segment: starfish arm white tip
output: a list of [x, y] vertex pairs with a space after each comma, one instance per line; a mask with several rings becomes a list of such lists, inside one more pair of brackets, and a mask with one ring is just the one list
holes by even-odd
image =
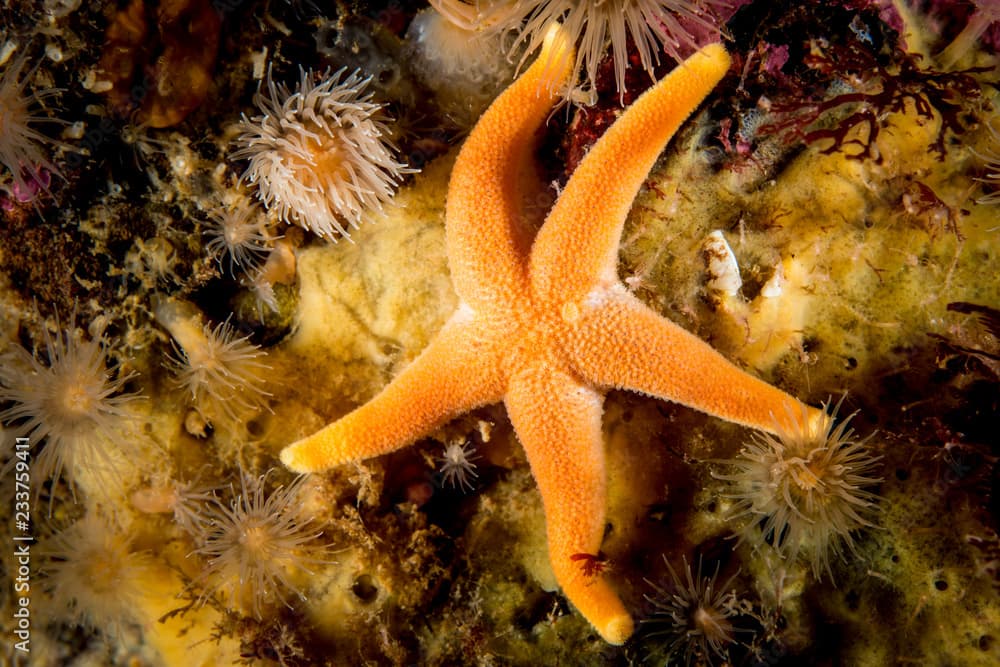
[[497, 98], [474, 127], [457, 158], [452, 172], [446, 205], [446, 234], [449, 265], [455, 287], [460, 297], [474, 307], [490, 303], [525, 284], [525, 261], [533, 232], [524, 222], [522, 186], [527, 174], [534, 174], [533, 153], [536, 135], [557, 98], [554, 90], [568, 77], [572, 67], [573, 47], [557, 24], [552, 28], [541, 53], [535, 63]]
[[574, 335], [571, 352], [575, 366], [583, 377], [599, 386], [627, 389], [682, 404], [725, 420], [773, 433], [779, 430], [802, 428], [795, 420], [804, 419], [806, 428], [816, 429], [823, 419], [822, 411], [802, 403], [792, 396], [740, 369], [701, 339], [657, 314], [622, 289], [615, 297], [586, 313]]
[[632, 634], [633, 623], [620, 598], [602, 573], [600, 550], [605, 528], [606, 472], [601, 426], [603, 399], [600, 393], [579, 383], [570, 376], [541, 365], [512, 378], [505, 399], [508, 414], [527, 456], [544, 503], [550, 562], [557, 580], [567, 598], [609, 643], [621, 644]]
[[482, 405], [499, 401], [503, 395], [503, 384], [499, 369], [499, 360], [485, 351], [487, 346], [481, 345], [482, 326], [461, 309], [419, 356], [372, 400], [319, 431], [284, 448], [279, 456], [283, 464], [297, 473], [319, 472], [344, 463], [378, 456], [408, 445], [454, 417]]
[[722, 44], [710, 44], [691, 56], [630, 105], [589, 151], [574, 172], [537, 236], [531, 253], [530, 266], [533, 288], [544, 297], [562, 294], [582, 295], [615, 269], [622, 226], [638, 191], [661, 152], [681, 125], [712, 91], [729, 69], [731, 59]]

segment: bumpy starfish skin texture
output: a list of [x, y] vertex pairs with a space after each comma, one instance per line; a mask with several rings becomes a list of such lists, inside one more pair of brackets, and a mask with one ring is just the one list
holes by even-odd
[[312, 472], [390, 452], [414, 442], [465, 411], [502, 400], [528, 459], [544, 503], [550, 563], [565, 595], [609, 643], [622, 644], [633, 632], [633, 620], [601, 571], [597, 558], [605, 527], [606, 473], [601, 428], [604, 393], [612, 388], [623, 388], [674, 401], [730, 421], [771, 432], [790, 427], [794, 419], [806, 419], [819, 429], [824, 414], [737, 368], [701, 340], [649, 309], [628, 292], [617, 276], [618, 245], [626, 215], [647, 174], [673, 133], [727, 72], [731, 60], [721, 44], [704, 47], [637, 100], [598, 141], [576, 169], [537, 235], [525, 221], [526, 174], [533, 174], [533, 140], [556, 100], [554, 92], [570, 73], [574, 54], [561, 30], [551, 30], [539, 59], [495, 101], [473, 130], [458, 156], [450, 181], [446, 211], [447, 252], [460, 307], [425, 350], [374, 399], [315, 434], [283, 449], [281, 459], [292, 471]]

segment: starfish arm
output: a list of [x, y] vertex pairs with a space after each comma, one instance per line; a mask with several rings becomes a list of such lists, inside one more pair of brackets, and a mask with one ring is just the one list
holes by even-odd
[[577, 371], [588, 380], [598, 386], [628, 389], [679, 403], [725, 420], [772, 433], [802, 428], [797, 422], [804, 417], [812, 432], [824, 424], [825, 412], [802, 403], [792, 396], [740, 369], [696, 336], [657, 314], [628, 293], [622, 285], [608, 291], [603, 303], [583, 314], [571, 339], [569, 354]]
[[531, 253], [530, 268], [534, 291], [544, 299], [578, 300], [595, 285], [614, 280], [622, 225], [642, 184], [665, 146], [678, 128], [728, 71], [730, 58], [721, 44], [711, 44], [698, 51], [635, 101], [590, 150], [574, 172], [537, 236]]
[[292, 470], [301, 473], [322, 471], [349, 461], [365, 459], [390, 452], [407, 445], [463, 412], [502, 399], [504, 386], [499, 369], [499, 352], [482, 335], [482, 328], [465, 306], [457, 312], [422, 353], [372, 400], [314, 434], [285, 447], [280, 454], [281, 462]]
[[455, 290], [461, 298], [474, 307], [498, 300], [524, 290], [526, 259], [533, 232], [525, 228], [519, 184], [526, 174], [534, 174], [533, 159], [534, 137], [556, 99], [555, 92], [570, 73], [574, 50], [562, 30], [555, 25], [546, 36], [541, 54], [533, 65], [497, 98], [477, 123], [457, 158], [452, 172], [446, 207], [446, 235], [449, 264]]
[[589, 573], [583, 568], [587, 556], [596, 557], [600, 549], [605, 526], [606, 474], [601, 432], [602, 396], [563, 373], [555, 372], [549, 366], [543, 370], [529, 371], [512, 379], [505, 401], [508, 414], [525, 451], [542, 497], [546, 519], [549, 556], [554, 573], [565, 595], [609, 643], [621, 644], [632, 634], [632, 620], [615, 591], [600, 573]]

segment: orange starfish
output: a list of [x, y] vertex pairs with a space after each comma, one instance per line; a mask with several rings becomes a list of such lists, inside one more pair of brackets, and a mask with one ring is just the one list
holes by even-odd
[[807, 419], [811, 428], [824, 414], [735, 367], [701, 340], [649, 309], [629, 293], [615, 273], [622, 224], [643, 181], [672, 134], [726, 73], [731, 59], [719, 43], [704, 47], [637, 100], [596, 143], [577, 168], [534, 239], [522, 209], [525, 175], [532, 172], [533, 138], [556, 100], [553, 93], [571, 72], [573, 50], [560, 29], [551, 29], [539, 59], [492, 104], [473, 130], [458, 156], [450, 181], [446, 213], [447, 250], [453, 283], [462, 304], [425, 350], [374, 399], [315, 434], [283, 449], [280, 460], [293, 471], [312, 472], [390, 452], [414, 442], [465, 411], [502, 399], [543, 497], [551, 565], [565, 595], [609, 643], [621, 644], [633, 633], [633, 620], [603, 574], [600, 550], [605, 523], [606, 477], [601, 428], [604, 393], [611, 388], [624, 388], [683, 404], [727, 420], [771, 432], [793, 426], [793, 419]]

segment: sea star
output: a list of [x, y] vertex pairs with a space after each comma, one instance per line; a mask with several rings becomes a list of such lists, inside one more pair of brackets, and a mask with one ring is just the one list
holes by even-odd
[[495, 101], [475, 127], [458, 156], [450, 180], [446, 210], [448, 264], [461, 305], [426, 349], [372, 400], [318, 432], [283, 449], [280, 460], [295, 472], [313, 472], [400, 449], [469, 409], [503, 400], [543, 498], [551, 565], [565, 595], [609, 643], [621, 644], [633, 633], [633, 620], [603, 574], [599, 553], [605, 527], [606, 475], [601, 429], [604, 392], [622, 387], [686, 405], [723, 419], [771, 432], [791, 427], [801, 419], [818, 428], [824, 414], [737, 368], [703, 341], [655, 313], [628, 292], [616, 273], [618, 246], [624, 220], [648, 172], [673, 133], [727, 72], [731, 59], [720, 44], [705, 46], [633, 103], [594, 146], [575, 170], [537, 235], [525, 221], [524, 202], [533, 165], [533, 140], [555, 101], [554, 92], [570, 73], [574, 50], [560, 29], [551, 29], [538, 60]]

